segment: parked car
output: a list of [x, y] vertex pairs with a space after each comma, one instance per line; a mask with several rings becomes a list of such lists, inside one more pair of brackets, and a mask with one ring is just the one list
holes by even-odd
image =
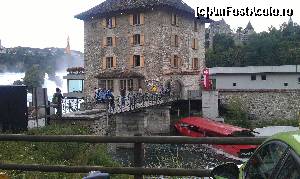
[[297, 131], [281, 133], [275, 135], [269, 138], [261, 145], [257, 149], [247, 162], [243, 164], [239, 169], [235, 163], [229, 163], [218, 166], [212, 170], [212, 174], [213, 178], [218, 179], [300, 179], [300, 130]]

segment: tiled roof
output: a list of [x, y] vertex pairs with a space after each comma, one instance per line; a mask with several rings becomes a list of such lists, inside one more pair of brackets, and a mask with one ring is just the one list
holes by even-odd
[[93, 17], [104, 16], [107, 14], [111, 14], [123, 12], [124, 13], [128, 11], [137, 10], [142, 10], [156, 8], [154, 7], [170, 8], [178, 10], [194, 15], [195, 13], [194, 9], [193, 9], [182, 1], [180, 0], [107, 0], [102, 3], [96, 6], [85, 12], [82, 12], [74, 17], [82, 20], [86, 20], [89, 19]]

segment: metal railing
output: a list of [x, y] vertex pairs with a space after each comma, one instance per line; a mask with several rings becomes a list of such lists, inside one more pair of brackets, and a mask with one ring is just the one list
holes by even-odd
[[122, 137], [110, 137], [78, 135], [67, 136], [65, 135], [54, 136], [12, 135], [0, 135], [0, 141], [14, 141], [37, 142], [67, 142], [90, 143], [134, 143], [134, 167], [111, 167], [89, 166], [65, 166], [51, 165], [19, 164], [10, 164], [0, 163], [0, 169], [5, 170], [39, 171], [40, 172], [54, 172], [77, 173], [86, 173], [90, 171], [97, 171], [106, 172], [112, 174], [125, 174], [134, 175], [136, 179], [141, 179], [145, 175], [154, 175], [177, 176], [187, 176], [210, 177], [211, 170], [205, 169], [192, 169], [158, 168], [144, 168], [144, 153], [143, 144], [224, 144], [228, 145], [239, 144], [245, 144], [259, 145], [267, 138], [263, 137], [210, 137], [198, 138], [175, 136], [169, 137], [163, 136], [154, 136], [148, 137], [144, 136]]
[[147, 93], [143, 94], [136, 94], [129, 96], [123, 96], [125, 97], [119, 96], [117, 97], [113, 100], [109, 99], [106, 101], [108, 105], [108, 113], [113, 114], [115, 114], [145, 108], [153, 106], [160, 105], [168, 103], [175, 101], [179, 99], [179, 95], [164, 94], [158, 93], [156, 94]]

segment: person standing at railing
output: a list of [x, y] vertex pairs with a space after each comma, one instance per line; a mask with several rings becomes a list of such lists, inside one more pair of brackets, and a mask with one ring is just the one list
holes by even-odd
[[55, 92], [52, 99], [52, 103], [55, 104], [55, 108], [57, 109], [56, 115], [60, 118], [62, 117], [62, 101], [64, 97], [63, 96], [61, 93], [61, 90], [58, 88], [56, 88], [56, 94]]
[[121, 109], [122, 109], [124, 105], [125, 107], [125, 104], [126, 92], [124, 88], [123, 87], [120, 91], [121, 99]]

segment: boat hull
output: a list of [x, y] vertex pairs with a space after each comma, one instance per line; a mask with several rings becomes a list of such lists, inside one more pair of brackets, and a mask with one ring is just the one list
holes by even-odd
[[[240, 158], [246, 158], [250, 157], [258, 146], [254, 145], [212, 145], [214, 148], [219, 149], [227, 153]], [[228, 137], [227, 135], [217, 134], [216, 132], [215, 136], [208, 136], [206, 135], [206, 131], [193, 130], [190, 126], [196, 124], [192, 124], [189, 126], [185, 126], [184, 127], [180, 121], [175, 124], [175, 127], [179, 134], [184, 135], [182, 136], [197, 137]], [[210, 131], [209, 133], [211, 134], [212, 132]]]

